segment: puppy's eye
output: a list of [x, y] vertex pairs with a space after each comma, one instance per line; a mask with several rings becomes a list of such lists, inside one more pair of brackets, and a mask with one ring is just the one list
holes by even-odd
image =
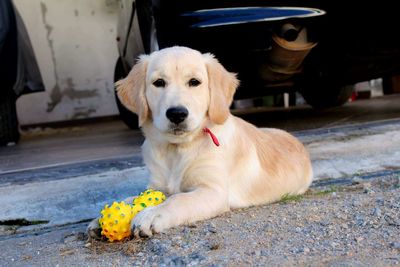
[[188, 85], [191, 87], [196, 87], [200, 85], [201, 83], [200, 81], [194, 78], [193, 78], [189, 80]]
[[153, 82], [153, 85], [156, 87], [165, 87], [166, 85], [166, 84], [165, 80], [161, 79], [157, 79], [157, 80]]

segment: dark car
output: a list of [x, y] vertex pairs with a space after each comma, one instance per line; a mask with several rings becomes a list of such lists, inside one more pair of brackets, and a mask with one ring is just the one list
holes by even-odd
[[[353, 3], [342, 3], [330, 1], [299, 1], [221, 0], [217, 1], [201, 0], [122, 0], [117, 38], [120, 57], [116, 66], [115, 76], [116, 80], [126, 75], [133, 65], [138, 55], [166, 47], [177, 45], [187, 46], [205, 52], [212, 52], [229, 71], [236, 72], [242, 84], [235, 96], [236, 100], [276, 94], [283, 92], [300, 92], [308, 104], [316, 108], [323, 108], [341, 105], [347, 101], [353, 90], [353, 84], [381, 77], [386, 78], [400, 73], [400, 40], [397, 36], [397, 11], [393, 3], [388, 1]], [[132, 127], [136, 127], [134, 117], [118, 103], [122, 117], [126, 123]]]

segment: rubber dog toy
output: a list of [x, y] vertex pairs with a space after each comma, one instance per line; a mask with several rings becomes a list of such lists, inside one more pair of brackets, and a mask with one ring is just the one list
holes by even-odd
[[131, 232], [130, 227], [132, 219], [141, 211], [147, 207], [154, 206], [162, 203], [166, 198], [164, 194], [160, 191], [157, 191], [150, 189], [149, 189], [141, 193], [138, 197], [133, 200], [132, 204], [128, 204], [123, 201], [121, 202], [115, 202], [110, 206], [106, 204], [104, 208], [101, 212], [101, 217], [99, 220], [99, 224], [102, 230], [101, 234], [106, 237], [108, 241], [112, 242], [116, 241], [120, 241], [127, 238], [131, 237]]
[[130, 226], [131, 221], [135, 214], [131, 204], [126, 204], [123, 200], [122, 202], [115, 202], [110, 206], [106, 204], [104, 208], [101, 212], [101, 217], [99, 220], [99, 224], [102, 229], [101, 234], [107, 238], [110, 242], [119, 241], [129, 237], [131, 233]]
[[134, 208], [137, 206], [144, 208], [151, 206], [155, 206], [163, 202], [166, 198], [164, 194], [160, 191], [158, 191], [151, 189], [149, 189], [139, 194], [139, 196], [133, 200], [133, 204]]

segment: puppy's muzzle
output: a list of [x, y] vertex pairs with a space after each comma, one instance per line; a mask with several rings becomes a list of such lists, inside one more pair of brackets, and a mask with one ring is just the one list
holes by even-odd
[[177, 125], [178, 125], [184, 121], [188, 116], [189, 115], [189, 111], [184, 107], [180, 106], [176, 107], [173, 107], [169, 108], [166, 112], [166, 117], [173, 123]]

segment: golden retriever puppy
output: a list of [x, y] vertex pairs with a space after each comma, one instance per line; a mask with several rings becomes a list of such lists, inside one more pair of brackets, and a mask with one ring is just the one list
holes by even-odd
[[[293, 195], [305, 193], [312, 180], [312, 169], [308, 153], [304, 147], [295, 137], [284, 131], [276, 129], [261, 130], [231, 114], [229, 108], [239, 82], [233, 73], [229, 73], [211, 54], [204, 54], [186, 47], [172, 47], [155, 52], [148, 56], [142, 56], [126, 78], [117, 83], [118, 96], [123, 104], [138, 115], [140, 126], [146, 138], [142, 148], [144, 161], [150, 173], [150, 188], [161, 190], [169, 196], [165, 202], [155, 207], [148, 207], [137, 215], [131, 223], [134, 236], [148, 236], [172, 227], [213, 217], [231, 209], [275, 202], [287, 194]], [[95, 219], [89, 226], [89, 234], [99, 227]]]

